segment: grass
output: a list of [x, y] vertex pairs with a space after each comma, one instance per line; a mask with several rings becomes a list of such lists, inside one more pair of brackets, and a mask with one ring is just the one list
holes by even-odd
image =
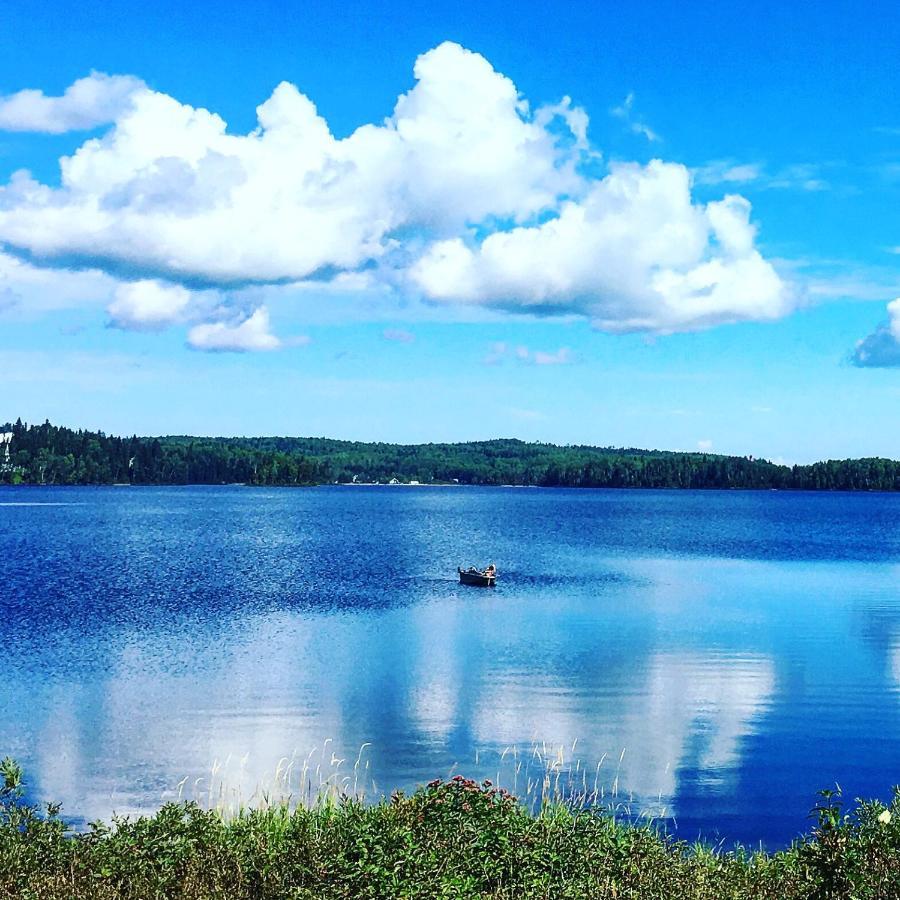
[[[208, 775], [191, 782], [186, 777], [177, 785], [177, 790], [161, 799], [193, 800], [203, 808], [214, 808], [228, 818], [245, 809], [287, 805], [312, 807], [325, 798], [336, 801], [349, 797], [361, 800], [381, 796], [378, 785], [371, 776], [367, 751], [371, 743], [363, 743], [356, 752], [339, 757], [330, 737], [304, 755], [297, 752], [281, 758], [272, 774], [261, 779], [245, 770], [249, 757], [215, 760]], [[493, 777], [495, 787], [505, 786], [525, 808], [536, 814], [549, 805], [560, 804], [581, 808], [602, 807], [630, 819], [666, 818], [667, 810], [661, 794], [657, 802], [643, 801], [650, 805], [634, 806], [634, 796], [619, 791], [620, 772], [625, 756], [625, 749], [615, 758], [605, 753], [594, 767], [575, 755], [577, 739], [570, 746], [534, 739], [529, 747], [509, 746], [503, 749], [474, 750], [475, 769]], [[453, 763], [448, 778], [456, 774], [460, 763]]]
[[863, 802], [844, 815], [839, 794], [823, 792], [811, 835], [774, 854], [729, 851], [677, 841], [648, 825], [623, 822], [610, 815], [550, 801], [535, 815], [503, 789], [461, 778], [433, 782], [408, 796], [398, 793], [373, 805], [328, 793], [309, 807], [278, 804], [227, 814], [189, 802], [167, 804], [155, 815], [92, 825], [85, 834], [71, 834], [54, 806], [42, 811], [23, 802], [20, 769], [8, 759], [0, 767], [0, 898], [142, 898], [253, 898], [316, 898], [554, 898], [666, 898], [857, 898], [900, 899], [900, 790], [889, 806]]

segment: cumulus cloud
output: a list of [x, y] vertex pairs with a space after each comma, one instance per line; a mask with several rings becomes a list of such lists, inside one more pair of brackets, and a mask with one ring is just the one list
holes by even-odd
[[[589, 173], [584, 161], [599, 157], [588, 142], [588, 116], [568, 98], [533, 110], [511, 81], [481, 56], [448, 41], [417, 58], [414, 84], [382, 122], [364, 125], [338, 140], [309, 98], [285, 81], [257, 109], [257, 127], [246, 135], [230, 133], [222, 117], [148, 88], [136, 78], [95, 74], [74, 84], [61, 98], [26, 91], [5, 99], [6, 122], [63, 130], [113, 119], [112, 127], [62, 159], [59, 188], [42, 183], [19, 170], [0, 191], [0, 243], [37, 266], [91, 267], [134, 282], [116, 292], [108, 309], [113, 323], [123, 327], [155, 329], [181, 316], [189, 304], [175, 288], [238, 288], [254, 284], [297, 285], [350, 276], [445, 305], [526, 313], [583, 315], [605, 331], [675, 331], [784, 315], [791, 306], [790, 291], [756, 248], [749, 204], [736, 195], [705, 205], [692, 201], [689, 170], [674, 163], [616, 164], [602, 178]], [[269, 349], [277, 343], [260, 309], [237, 324], [214, 316], [191, 329], [191, 346], [237, 343], [240, 349]], [[633, 95], [620, 108], [622, 119], [656, 137], [633, 118]]]
[[[415, 66], [416, 86], [398, 99], [392, 116], [381, 125], [364, 125], [343, 140], [336, 139], [310, 99], [285, 82], [257, 110], [258, 128], [245, 136], [229, 134], [221, 117], [149, 89], [135, 94], [108, 134], [88, 141], [61, 162], [62, 186], [54, 190], [19, 172], [0, 194], [0, 240], [40, 258], [86, 259], [106, 267], [129, 267], [175, 280], [192, 279], [218, 283], [299, 279], [324, 271], [353, 269], [379, 259], [396, 246], [395, 232], [400, 228], [454, 233], [469, 224], [497, 218], [521, 221], [553, 205], [561, 194], [577, 188], [575, 148], [562, 146], [544, 119], [536, 122], [513, 84], [480, 56], [448, 42], [419, 57]], [[584, 122], [569, 105], [561, 116], [581, 133]]]
[[283, 344], [270, 330], [269, 314], [265, 307], [259, 307], [248, 315], [235, 321], [222, 321], [199, 324], [190, 329], [188, 333], [188, 345], [194, 349], [207, 351], [222, 352], [268, 351], [277, 349]]
[[110, 301], [116, 283], [114, 279], [100, 272], [91, 270], [74, 272], [35, 266], [16, 256], [0, 251], [0, 293], [17, 299], [13, 309], [24, 315], [43, 315], [65, 309], [82, 308], [94, 306], [101, 308]]
[[62, 96], [47, 96], [41, 90], [28, 89], [6, 96], [0, 96], [0, 130], [41, 132], [57, 134], [75, 130], [86, 130], [115, 121], [126, 109], [135, 93], [147, 89], [140, 79], [131, 76], [111, 75], [93, 71], [89, 76], [78, 80], [68, 87]]
[[888, 321], [877, 328], [875, 332], [858, 342], [851, 358], [851, 362], [858, 367], [884, 368], [891, 367], [900, 367], [900, 297], [888, 304]]
[[191, 293], [180, 285], [168, 285], [155, 280], [141, 280], [136, 282], [122, 283], [115, 288], [113, 301], [107, 308], [111, 324], [115, 327], [134, 330], [159, 331], [180, 320], [191, 299]]
[[750, 204], [736, 195], [700, 207], [691, 201], [689, 172], [685, 167], [656, 160], [646, 166], [619, 163], [606, 177], [592, 185], [584, 200], [563, 203], [559, 216], [538, 225], [523, 226], [489, 235], [477, 245], [457, 237], [434, 243], [412, 267], [410, 277], [427, 296], [435, 300], [472, 303], [547, 314], [577, 312], [590, 318], [598, 329], [614, 332], [645, 330], [671, 332], [751, 319], [776, 319], [792, 307], [788, 290], [774, 269], [754, 248], [755, 228], [749, 221]]
[[[191, 345], [199, 349], [224, 350], [267, 350], [309, 343], [309, 337], [297, 336], [281, 340], [270, 333], [268, 313], [260, 298], [254, 298], [250, 292], [191, 291], [180, 285], [149, 279], [124, 283], [98, 271], [72, 271], [55, 268], [42, 268], [0, 251], [0, 308], [7, 297], [13, 301], [5, 309], [19, 317], [49, 314], [94, 306], [107, 312], [110, 326], [121, 329], [154, 332], [176, 324], [193, 325], [199, 328]], [[262, 313], [254, 318], [254, 311]]]

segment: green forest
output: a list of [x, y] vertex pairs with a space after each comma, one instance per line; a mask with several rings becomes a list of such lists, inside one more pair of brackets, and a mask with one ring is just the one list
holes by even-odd
[[900, 491], [900, 462], [881, 458], [834, 460], [790, 467], [755, 458], [626, 448], [557, 445], [508, 439], [446, 444], [404, 445], [290, 437], [229, 438], [178, 436], [154, 437], [121, 437], [45, 424], [31, 426], [19, 420], [0, 426], [0, 432], [12, 436], [0, 445], [0, 484], [53, 485], [122, 484], [146, 485], [231, 484], [301, 486], [331, 483], [398, 483], [634, 488], [749, 489]]

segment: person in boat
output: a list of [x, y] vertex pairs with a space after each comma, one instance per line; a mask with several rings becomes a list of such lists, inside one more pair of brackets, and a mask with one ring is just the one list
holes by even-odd
[[487, 576], [492, 577], [496, 575], [496, 567], [492, 562], [484, 571], [483, 575]]

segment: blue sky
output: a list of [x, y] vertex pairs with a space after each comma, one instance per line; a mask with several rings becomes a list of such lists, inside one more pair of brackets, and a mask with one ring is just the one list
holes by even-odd
[[900, 306], [900, 161], [900, 109], [895, 57], [900, 23], [888, 4], [719, 4], [497, 4], [300, 4], [11, 4], [0, 29], [0, 414], [119, 432], [324, 435], [372, 440], [423, 441], [516, 436], [555, 442], [710, 450], [794, 461], [861, 455], [900, 456]]

